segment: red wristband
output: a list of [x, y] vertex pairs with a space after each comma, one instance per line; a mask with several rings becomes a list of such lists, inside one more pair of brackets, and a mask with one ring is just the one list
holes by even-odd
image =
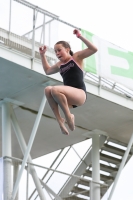
[[77, 34], [76, 34], [78, 38], [82, 35], [79, 33]]

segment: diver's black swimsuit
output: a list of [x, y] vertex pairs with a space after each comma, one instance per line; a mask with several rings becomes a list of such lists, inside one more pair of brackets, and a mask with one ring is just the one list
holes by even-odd
[[[83, 71], [82, 70], [73, 59], [72, 57], [71, 60], [70, 60], [66, 63], [61, 65], [60, 68], [60, 73], [63, 79], [64, 86], [65, 85], [73, 87], [84, 90], [85, 94], [86, 92], [86, 87], [83, 79], [84, 79], [83, 75]], [[73, 105], [73, 107], [78, 107], [75, 105]], [[86, 96], [87, 98], [87, 93]]]

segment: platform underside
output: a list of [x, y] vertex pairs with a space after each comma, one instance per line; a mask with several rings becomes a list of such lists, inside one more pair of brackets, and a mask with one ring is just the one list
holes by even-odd
[[[35, 158], [41, 156], [68, 146], [82, 141], [86, 139], [86, 137], [82, 135], [90, 130], [98, 129], [106, 132], [112, 138], [121, 142], [128, 143], [133, 130], [133, 111], [127, 108], [89, 93], [87, 93], [87, 99], [86, 103], [82, 106], [71, 110], [72, 113], [75, 114], [75, 120], [76, 130], [72, 132], [70, 130], [70, 135], [66, 136], [61, 133], [56, 120], [50, 108], [48, 103], [46, 103], [36, 136], [31, 150], [31, 154], [32, 158]], [[44, 83], [46, 86], [50, 80], [56, 85], [63, 83], [36, 72], [6, 60], [0, 57], [0, 97], [1, 101], [6, 98], [14, 99], [24, 104], [21, 106], [17, 106], [14, 110], [20, 127], [26, 142], [28, 144], [30, 136], [38, 111], [40, 105], [43, 97]], [[12, 156], [22, 158], [22, 154], [17, 140], [14, 132], [12, 129]], [[2, 129], [0, 129], [0, 155], [2, 155]], [[2, 127], [2, 117], [0, 114], [0, 127]]]

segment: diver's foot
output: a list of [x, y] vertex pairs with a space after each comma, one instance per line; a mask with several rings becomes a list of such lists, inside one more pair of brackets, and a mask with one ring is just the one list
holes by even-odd
[[75, 118], [73, 114], [71, 114], [71, 117], [67, 120], [67, 124], [68, 124], [70, 130], [73, 131], [75, 130]]
[[60, 125], [60, 129], [61, 133], [65, 135], [69, 135], [69, 133], [66, 127], [65, 126], [65, 119], [63, 117], [62, 120], [59, 125]]

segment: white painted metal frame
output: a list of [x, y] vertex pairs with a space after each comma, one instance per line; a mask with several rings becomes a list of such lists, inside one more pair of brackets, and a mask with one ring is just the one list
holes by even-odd
[[35, 51], [35, 32], [36, 26], [35, 28], [36, 24], [36, 23], [38, 11], [37, 12], [36, 14], [36, 10], [34, 7], [33, 12], [33, 28], [32, 41], [32, 54], [31, 65], [31, 69], [35, 68], [34, 67]]
[[29, 179], [30, 167], [28, 163], [27, 165], [27, 178], [26, 191], [26, 200], [28, 200], [28, 196], [29, 186]]
[[[100, 161], [99, 149], [100, 151], [99, 144], [99, 135], [95, 134], [93, 134], [92, 139], [92, 180], [98, 182], [100, 182], [100, 166], [99, 159]], [[90, 198], [91, 200], [95, 199], [100, 200], [100, 185], [93, 183], [92, 184], [92, 195], [90, 197], [92, 198]]]
[[[44, 108], [46, 103], [46, 99], [45, 94], [42, 100], [36, 120], [32, 130], [31, 136], [27, 147], [20, 129], [18, 125], [16, 117], [12, 108], [12, 105], [19, 105], [19, 102], [9, 99], [5, 99], [1, 102], [2, 112], [2, 157], [9, 156], [11, 157], [11, 121], [18, 140], [22, 151], [24, 155], [24, 157], [21, 168], [18, 174], [14, 187], [13, 191], [11, 196], [12, 181], [11, 176], [11, 160], [7, 158], [5, 159], [4, 160], [4, 190], [4, 200], [8, 200], [10, 199], [14, 200], [17, 194], [18, 189], [20, 180], [26, 164], [28, 157], [30, 162], [32, 162], [32, 160], [29, 154], [32, 147], [33, 142], [39, 125]], [[39, 194], [41, 200], [45, 200], [46, 199], [42, 190], [42, 189], [41, 185], [34, 168], [35, 167], [31, 166], [30, 169], [32, 176]]]
[[[10, 112], [10, 103], [8, 102], [4, 102], [3, 100], [2, 107], [2, 156], [10, 156], [12, 155], [11, 150], [11, 129]], [[11, 160], [7, 159], [5, 159], [3, 163], [4, 163], [3, 172], [4, 170], [3, 179], [3, 190], [4, 200], [9, 200], [11, 196], [12, 181], [11, 178]]]
[[107, 133], [103, 131], [99, 130], [95, 129], [97, 130], [90, 131], [87, 133], [83, 135], [87, 136], [92, 137], [92, 152], [91, 156], [92, 162], [92, 182], [90, 184], [90, 200], [100, 200], [100, 161], [99, 163], [100, 159], [100, 153], [99, 155], [100, 146], [100, 135], [103, 135], [108, 137]]
[[37, 8], [36, 9], [36, 10], [54, 19], [67, 25], [74, 28], [79, 29], [80, 29], [80, 28], [73, 25], [62, 20], [56, 15], [52, 13], [50, 13], [50, 12], [43, 9], [39, 7], [38, 7], [31, 3], [24, 0], [13, 0], [18, 2], [33, 9]]
[[[10, 36], [11, 28], [11, 19], [12, 7], [12, 0], [10, 0], [10, 4], [9, 17], [9, 34]], [[9, 37], [9, 39], [10, 39], [10, 38]]]
[[[13, 187], [15, 183], [19, 172], [19, 163], [15, 161], [14, 163], [13, 161]], [[19, 189], [18, 192], [17, 192], [15, 200], [19, 200]]]
[[[28, 160], [30, 164], [30, 171], [34, 180], [38, 192], [41, 200], [46, 199], [42, 190], [41, 183], [44, 187], [44, 183], [40, 182], [35, 171], [33, 166], [31, 166], [32, 164], [32, 160], [29, 154], [35, 137], [36, 133], [42, 114], [44, 108], [46, 103], [46, 97], [44, 96], [41, 103], [35, 123], [33, 127], [33, 128], [29, 142], [27, 147], [20, 129], [15, 115], [11, 105], [13, 104], [17, 105], [20, 104], [16, 101], [10, 99], [6, 99], [1, 102], [2, 110], [2, 137], [3, 141], [2, 150], [2, 156], [7, 158], [5, 159], [4, 160], [4, 200], [5, 200], [9, 199], [14, 200], [17, 194], [18, 189], [20, 180], [27, 161]], [[100, 180], [99, 149], [99, 135], [107, 135], [106, 133], [98, 130], [88, 132], [88, 136], [92, 136], [92, 181], [90, 185], [91, 186], [90, 191], [91, 196], [91, 200], [95, 199], [100, 200]], [[16, 181], [13, 192], [11, 197], [11, 182], [12, 184], [11, 175], [11, 160], [6, 157], [11, 157], [11, 121], [13, 126], [13, 127], [20, 145], [22, 151], [24, 155], [24, 157], [21, 168]], [[133, 133], [131, 137], [131, 138], [121, 164], [108, 200], [111, 200], [114, 191], [120, 175], [127, 159], [130, 150], [133, 143]], [[46, 185], [46, 190], [53, 194], [57, 197], [52, 191], [52, 190], [47, 188], [47, 186]], [[52, 170], [60, 173], [62, 173], [56, 170]], [[61, 200], [59, 196], [57, 200]], [[67, 174], [68, 176], [67, 172], [62, 174]]]
[[[14, 130], [19, 143], [20, 147], [22, 151], [22, 152], [24, 156], [27, 148], [26, 143], [23, 136], [17, 121], [17, 119], [13, 110], [12, 108], [11, 111], [11, 117], [12, 125]], [[33, 180], [35, 184], [37, 190], [40, 198], [41, 200], [45, 199], [45, 197], [41, 187], [41, 185], [36, 172], [33, 166], [32, 165], [29, 169], [33, 178]], [[28, 160], [30, 162], [32, 162], [32, 159], [29, 153]]]
[[46, 18], [45, 14], [44, 13], [43, 20], [42, 32], [43, 38], [42, 36], [43, 40], [43, 46], [45, 43], [45, 30]]
[[3, 191], [4, 193], [3, 188], [3, 169], [4, 171], [3, 166], [4, 159], [2, 158], [0, 158], [0, 199], [3, 200]]
[[[55, 163], [61, 154], [63, 150], [64, 149], [62, 149], [53, 162], [50, 167], [51, 169], [52, 167]], [[36, 190], [35, 188], [34, 190], [31, 195], [30, 194], [29, 200], [31, 199]], [[48, 174], [49, 170], [48, 169], [47, 174], [46, 172], [42, 179], [42, 182], [43, 180], [46, 176]], [[45, 182], [47, 183], [49, 179]], [[37, 199], [38, 194], [36, 197]], [[50, 178], [52, 176], [51, 174]], [[58, 166], [57, 164], [57, 166], [56, 169]], [[60, 160], [60, 162], [61, 162], [61, 161]]]
[[33, 127], [31, 135], [29, 141], [27, 148], [25, 152], [23, 160], [20, 171], [19, 172], [15, 185], [13, 190], [11, 199], [14, 200], [15, 197], [18, 189], [19, 185], [24, 169], [29, 156], [30, 150], [31, 150], [34, 139], [39, 125], [39, 123], [41, 119], [42, 114], [46, 103], [46, 99], [45, 94], [44, 96], [41, 103], [36, 120]]
[[44, 188], [56, 198], [56, 200], [61, 200], [63, 199], [59, 196], [49, 187], [40, 179], [41, 184], [45, 187]]
[[[90, 182], [92, 186], [92, 183], [96, 184], [100, 186], [100, 185], [103, 186], [107, 187], [109, 185], [102, 183], [91, 180], [89, 180], [85, 178], [80, 177], [80, 176], [67, 173], [57, 170], [43, 166], [36, 164], [28, 162], [27, 161], [27, 165], [29, 165], [37, 167], [44, 169], [45, 169], [55, 172], [65, 175], [72, 177], [79, 178], [77, 179], [86, 180], [84, 181], [88, 182], [88, 185]], [[62, 200], [61, 199], [57, 194], [56, 195], [54, 191], [53, 193], [53, 190], [48, 187], [41, 179], [40, 181], [44, 187], [45, 187], [47, 191], [51, 193], [53, 196], [57, 198], [58, 196], [58, 200]], [[4, 159], [8, 159], [6, 158], [13, 160], [22, 162], [23, 160], [17, 158], [6, 156], [5, 155]], [[71, 196], [75, 196], [80, 193], [77, 193], [74, 195]]]

